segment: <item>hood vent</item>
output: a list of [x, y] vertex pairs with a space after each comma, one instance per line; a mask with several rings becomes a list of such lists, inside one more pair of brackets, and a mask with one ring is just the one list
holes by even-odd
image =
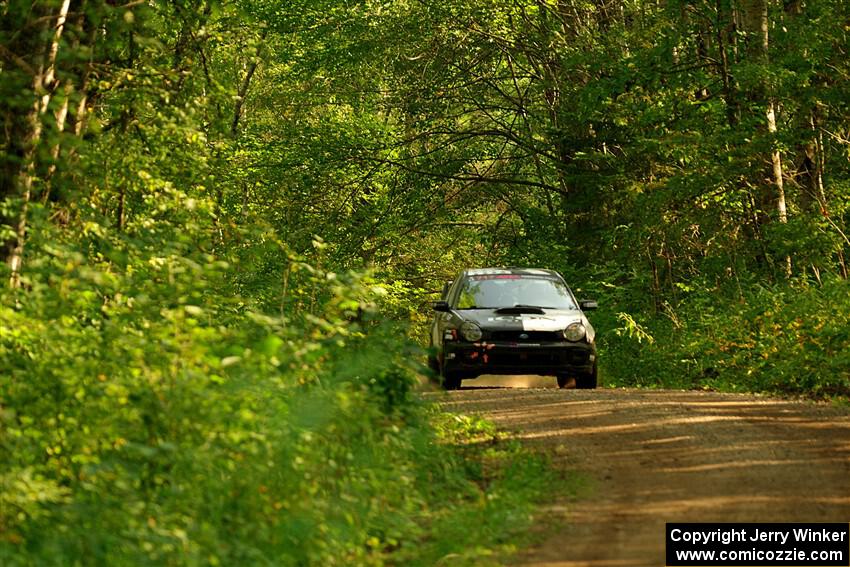
[[543, 315], [545, 312], [542, 308], [533, 306], [515, 306], [513, 307], [508, 307], [500, 308], [495, 311], [497, 314], [504, 315], [533, 314]]

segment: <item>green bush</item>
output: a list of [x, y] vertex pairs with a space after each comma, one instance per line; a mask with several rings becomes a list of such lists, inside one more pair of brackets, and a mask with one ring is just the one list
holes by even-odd
[[379, 323], [372, 313], [380, 291], [368, 277], [356, 274], [336, 275], [315, 270], [303, 285], [319, 285], [314, 313], [272, 315], [252, 309], [247, 301], [228, 293], [230, 265], [179, 243], [166, 250], [94, 232], [82, 246], [98, 250], [99, 261], [88, 260], [76, 246], [48, 245], [32, 259], [24, 290], [5, 291], [0, 299], [0, 462], [0, 562], [4, 565], [359, 565], [437, 561], [443, 553], [486, 556], [523, 522], [512, 520], [470, 536], [463, 534], [462, 521], [493, 516], [494, 506], [527, 519], [527, 503], [539, 490], [544, 468], [519, 471], [531, 488], [512, 494], [514, 469], [529, 459], [516, 452], [503, 455], [505, 488], [480, 485], [475, 456], [458, 448], [472, 435], [461, 426], [432, 425], [437, 415], [411, 395], [418, 368], [417, 353], [390, 324]]
[[608, 378], [620, 385], [658, 386], [682, 388], [698, 388], [800, 395], [812, 397], [850, 396], [850, 283], [842, 279], [832, 279], [817, 287], [799, 281], [793, 285], [753, 286], [736, 296], [715, 293], [693, 291], [674, 309], [668, 306], [656, 316], [643, 318], [641, 328], [653, 340], [640, 340], [632, 325], [622, 324], [619, 332], [605, 333], [604, 361], [609, 372]]

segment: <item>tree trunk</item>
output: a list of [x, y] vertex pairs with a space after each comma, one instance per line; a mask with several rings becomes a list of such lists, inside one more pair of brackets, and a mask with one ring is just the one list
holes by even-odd
[[728, 22], [727, 31], [718, 25], [716, 31], [716, 37], [720, 58], [724, 99], [728, 124], [732, 129], [736, 128], [740, 121], [740, 108], [736, 91], [737, 87], [731, 74], [728, 49], [732, 48], [732, 56], [734, 61], [735, 53], [734, 46], [736, 25], [734, 9], [725, 10], [722, 0], [716, 0], [716, 7], [719, 22]]
[[[769, 63], [769, 27], [770, 23], [767, 0], [742, 0], [741, 4], [743, 17], [748, 37], [748, 54], [765, 66]], [[770, 176], [774, 189], [774, 198], [777, 217], [780, 223], [787, 223], [787, 208], [783, 176], [782, 159], [778, 147], [774, 146], [770, 153]], [[764, 102], [766, 106], [765, 114], [767, 131], [772, 141], [775, 140], [778, 131], [776, 117], [776, 103], [772, 95], [768, 91], [767, 85], [762, 84], [757, 95], [755, 102]], [[785, 255], [785, 277], [791, 277], [792, 264], [790, 255]]]
[[52, 147], [50, 152], [51, 162], [45, 175], [45, 186], [43, 189], [41, 197], [42, 203], [46, 204], [50, 197], [51, 189], [51, 181], [57, 169], [57, 164], [60, 156], [61, 148], [61, 136], [64, 132], [67, 121], [69, 110], [70, 98], [74, 91], [73, 83], [70, 80], [65, 82], [65, 85], [62, 90], [62, 97], [61, 104], [55, 115], [55, 126], [57, 138]]
[[41, 196], [42, 203], [46, 204], [50, 200], [56, 200], [58, 196], [53, 191], [53, 178], [58, 170], [60, 157], [67, 160], [75, 154], [73, 148], [66, 152], [63, 146], [63, 135], [66, 131], [81, 136], [83, 126], [87, 99], [86, 95], [91, 71], [97, 29], [96, 25], [89, 25], [87, 30], [87, 19], [81, 8], [86, 5], [83, 1], [74, 7], [78, 14], [65, 23], [65, 27], [73, 30], [68, 48], [73, 53], [79, 52], [81, 44], [81, 37], [86, 36], [87, 46], [91, 53], [87, 62], [81, 65], [73, 65], [71, 70], [66, 69], [67, 77], [63, 80], [61, 89], [57, 89], [61, 96], [59, 108], [55, 112], [55, 140], [50, 151], [51, 161], [45, 174], [45, 181]]
[[[35, 151], [41, 135], [40, 101], [36, 100], [24, 120], [21, 134], [23, 139], [21, 144], [24, 150], [22, 157], [22, 165], [12, 184], [19, 207], [13, 222], [14, 236], [5, 245], [5, 258], [11, 273], [9, 283], [11, 287], [16, 288], [20, 286], [20, 274], [22, 266], [27, 222], [28, 208], [32, 193], [35, 175]], [[33, 80], [34, 88], [40, 89], [42, 82], [43, 75], [39, 72]]]
[[[42, 115], [47, 111], [55, 85], [55, 69], [56, 59], [71, 0], [63, 0], [57, 12], [53, 13], [43, 8], [32, 10], [30, 24], [36, 33], [14, 46], [17, 58], [26, 65], [26, 69], [31, 75], [30, 85], [35, 97], [21, 118], [13, 117], [9, 120], [13, 127], [9, 135], [11, 148], [15, 148], [19, 159], [13, 167], [7, 168], [10, 180], [2, 185], [1, 199], [11, 199], [18, 208], [5, 221], [13, 228], [14, 236], [3, 243], [2, 249], [5, 261], [8, 265], [11, 273], [9, 282], [11, 287], [19, 287], [27, 225], [28, 206], [31, 199], [36, 175], [36, 151], [42, 137]], [[44, 37], [51, 22], [55, 26], [49, 41], [45, 47]]]
[[801, 209], [810, 213], [826, 216], [829, 214], [823, 185], [822, 168], [822, 158], [815, 119], [814, 111], [809, 114], [808, 126], [812, 133], [812, 138], [803, 144], [799, 151], [800, 159], [794, 176], [801, 189], [800, 200]]
[[260, 40], [255, 55], [248, 68], [238, 89], [230, 131], [231, 137], [235, 139], [238, 134], [238, 128], [241, 117], [242, 119], [244, 102], [253, 76], [256, 71], [259, 64], [263, 46], [268, 30], [264, 30], [260, 36]]

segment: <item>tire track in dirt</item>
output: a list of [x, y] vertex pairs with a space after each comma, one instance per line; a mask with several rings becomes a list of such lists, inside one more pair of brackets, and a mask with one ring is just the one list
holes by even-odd
[[[436, 396], [447, 411], [483, 414], [524, 443], [551, 456], [553, 464], [567, 473], [578, 473], [590, 478], [591, 492], [578, 498], [555, 494], [542, 515], [544, 521], [557, 526], [539, 544], [516, 557], [515, 564], [531, 566], [581, 566], [596, 567], [664, 565], [664, 522], [850, 522], [850, 408], [754, 396], [705, 392], [619, 389], [569, 390], [538, 388], [465, 389]], [[518, 383], [528, 386], [550, 386], [551, 379], [520, 378]]]

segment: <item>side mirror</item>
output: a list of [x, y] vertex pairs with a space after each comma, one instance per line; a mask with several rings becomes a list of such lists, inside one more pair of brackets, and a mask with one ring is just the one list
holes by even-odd
[[594, 310], [598, 308], [598, 302], [595, 300], [586, 299], [584, 300], [580, 300], [579, 303], [580, 307], [583, 311]]
[[450, 288], [452, 284], [452, 282], [445, 282], [442, 289], [442, 294], [440, 295], [444, 298], [446, 298], [448, 294]]
[[447, 301], [440, 300], [442, 301], [437, 301], [432, 304], [433, 310], [439, 312], [450, 312], [450, 307]]

